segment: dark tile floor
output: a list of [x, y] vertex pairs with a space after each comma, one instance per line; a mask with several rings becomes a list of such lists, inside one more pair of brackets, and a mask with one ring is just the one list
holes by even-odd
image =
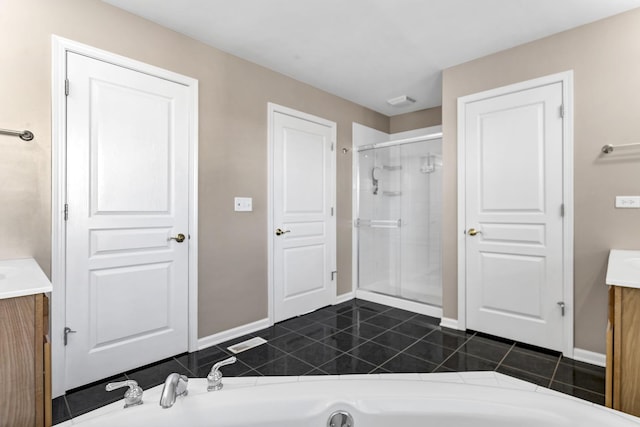
[[352, 300], [279, 323], [270, 328], [193, 353], [181, 355], [110, 378], [69, 392], [53, 401], [54, 424], [61, 422], [122, 398], [121, 391], [107, 392], [103, 389], [107, 382], [133, 378], [145, 389], [161, 384], [170, 373], [177, 372], [193, 377], [205, 377], [214, 363], [231, 355], [226, 347], [256, 336], [264, 337], [268, 343], [238, 354], [236, 363], [223, 368], [224, 376], [314, 375], [333, 374], [472, 371], [485, 370], [495, 371], [600, 404], [604, 404], [605, 375], [604, 368], [564, 358], [560, 354], [535, 348], [511, 341], [469, 331], [463, 332], [440, 327], [438, 319], [360, 300]]

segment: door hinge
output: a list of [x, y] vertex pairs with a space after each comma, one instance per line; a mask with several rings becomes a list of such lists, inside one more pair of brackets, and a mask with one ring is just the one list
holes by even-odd
[[561, 204], [560, 211], [561, 217], [564, 217], [565, 215], [565, 205], [563, 204]]
[[331, 143], [331, 151], [334, 151], [334, 143]]
[[330, 212], [331, 210], [331, 215], [333, 218], [334, 214], [334, 207], [331, 207]]
[[561, 314], [563, 318], [565, 315], [565, 303], [561, 301], [559, 302], [557, 302], [557, 304], [560, 308], [561, 310]]
[[565, 113], [564, 109], [564, 105], [561, 105], [559, 108], [559, 113], [561, 118], [564, 118]]
[[336, 273], [337, 275], [337, 271], [332, 271], [331, 274], [331, 280], [332, 282], [335, 278]]
[[67, 79], [65, 79], [65, 96], [68, 96], [69, 94], [69, 80]]
[[69, 206], [70, 205], [66, 204], [64, 206], [64, 220], [67, 221], [68, 221], [69, 213]]

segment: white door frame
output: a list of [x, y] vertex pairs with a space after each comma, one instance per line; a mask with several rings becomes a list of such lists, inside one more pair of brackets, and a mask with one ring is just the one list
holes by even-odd
[[171, 81], [188, 87], [190, 95], [189, 152], [189, 253], [189, 297], [188, 341], [189, 351], [196, 351], [198, 347], [197, 305], [198, 275], [198, 186], [198, 81], [192, 78], [57, 36], [52, 34], [52, 203], [52, 250], [51, 279], [53, 286], [51, 304], [52, 378], [53, 398], [65, 393], [65, 348], [63, 344], [63, 329], [65, 325], [66, 297], [65, 267], [66, 263], [66, 224], [64, 218], [64, 208], [66, 201], [66, 125], [67, 121], [65, 87], [67, 69], [66, 52], [72, 52]]
[[[275, 143], [274, 132], [274, 117], [275, 113], [281, 113], [304, 120], [306, 120], [327, 126], [332, 129], [332, 142], [334, 145], [332, 167], [332, 179], [333, 181], [331, 198], [333, 207], [336, 208], [336, 185], [337, 181], [336, 177], [337, 167], [335, 159], [335, 153], [337, 149], [337, 124], [326, 119], [299, 111], [270, 102], [268, 104], [268, 176], [268, 203], [267, 210], [268, 214], [267, 233], [268, 255], [268, 316], [269, 326], [273, 325], [275, 317], [274, 308], [274, 292], [275, 292], [273, 260], [274, 260], [274, 236], [273, 193], [274, 157], [274, 147]], [[334, 289], [334, 304], [337, 297], [337, 279], [331, 282]], [[337, 255], [337, 235], [334, 244], [333, 253]], [[335, 217], [337, 218], [337, 212], [334, 212]]]
[[465, 159], [466, 147], [465, 128], [466, 106], [470, 103], [515, 92], [556, 83], [562, 83], [564, 115], [563, 126], [563, 200], [564, 206], [563, 229], [563, 289], [565, 308], [565, 315], [563, 319], [564, 334], [563, 353], [566, 357], [573, 357], [574, 347], [574, 292], [573, 269], [574, 264], [573, 237], [574, 218], [573, 181], [573, 70], [558, 73], [469, 95], [458, 98], [457, 178], [458, 182], [458, 231], [457, 235], [458, 255], [458, 314], [457, 327], [462, 330], [466, 330], [466, 240], [464, 231], [466, 226], [466, 164]]

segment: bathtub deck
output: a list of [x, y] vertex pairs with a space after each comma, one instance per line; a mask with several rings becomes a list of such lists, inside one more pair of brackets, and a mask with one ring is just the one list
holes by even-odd
[[122, 398], [121, 392], [104, 392], [104, 386], [107, 382], [129, 378], [137, 381], [145, 389], [161, 384], [169, 373], [178, 372], [191, 377], [205, 377], [214, 363], [231, 355], [226, 347], [256, 336], [264, 337], [268, 343], [236, 355], [239, 361], [222, 369], [226, 377], [302, 375], [494, 371], [600, 404], [604, 404], [604, 368], [563, 358], [560, 354], [477, 333], [468, 333], [440, 327], [437, 319], [361, 300], [354, 300], [331, 307], [327, 307], [300, 317], [281, 322], [270, 328], [193, 353], [176, 356], [69, 392], [53, 401], [54, 425]]

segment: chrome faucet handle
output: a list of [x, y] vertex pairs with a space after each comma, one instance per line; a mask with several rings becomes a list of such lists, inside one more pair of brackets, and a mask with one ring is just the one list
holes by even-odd
[[207, 378], [208, 384], [207, 391], [215, 391], [219, 390], [223, 388], [222, 378], [222, 374], [220, 370], [221, 367], [235, 363], [237, 359], [233, 356], [218, 362], [214, 364]]
[[111, 391], [119, 388], [126, 387], [130, 388], [125, 392], [124, 397], [125, 404], [124, 408], [128, 408], [128, 407], [142, 404], [143, 389], [139, 387], [136, 381], [131, 380], [109, 383], [105, 387], [106, 391]]

